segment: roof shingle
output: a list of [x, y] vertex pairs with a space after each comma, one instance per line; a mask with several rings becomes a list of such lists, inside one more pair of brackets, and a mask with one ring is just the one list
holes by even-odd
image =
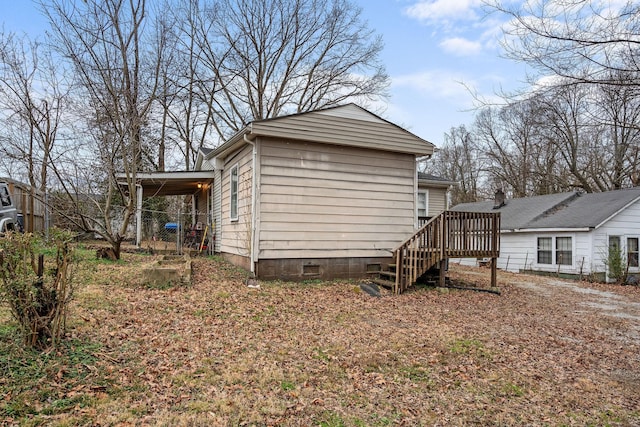
[[640, 200], [640, 187], [633, 188], [597, 193], [588, 193], [572, 192], [507, 200], [505, 205], [497, 209], [493, 209], [494, 201], [460, 204], [451, 209], [458, 211], [487, 212], [501, 212], [501, 230], [584, 228], [595, 228], [630, 204]]

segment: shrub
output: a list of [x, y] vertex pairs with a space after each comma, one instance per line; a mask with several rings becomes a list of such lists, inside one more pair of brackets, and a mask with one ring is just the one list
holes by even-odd
[[609, 248], [607, 257], [605, 263], [608, 268], [608, 278], [613, 279], [618, 283], [624, 283], [626, 279], [627, 272], [628, 270], [624, 258], [624, 254], [620, 248], [616, 246], [613, 246]]
[[[40, 238], [32, 234], [8, 233], [0, 241], [0, 299], [8, 303], [13, 317], [18, 322], [26, 346], [42, 349], [57, 345], [65, 329], [67, 308], [72, 295], [71, 266], [72, 259], [71, 234], [54, 229], [50, 247], [44, 247]], [[45, 272], [44, 253], [56, 256], [54, 260], [48, 263], [50, 268]]]

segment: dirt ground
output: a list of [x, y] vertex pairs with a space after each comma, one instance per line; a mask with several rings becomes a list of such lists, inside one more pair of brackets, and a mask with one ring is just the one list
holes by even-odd
[[[622, 332], [614, 328], [602, 330], [606, 333], [610, 333], [612, 337], [640, 345], [640, 287], [634, 286], [626, 286], [610, 285], [580, 281], [564, 280], [551, 277], [524, 275], [517, 275], [501, 272], [502, 280], [514, 286], [531, 292], [548, 299], [568, 316], [594, 315], [604, 318], [625, 319], [627, 328]], [[452, 274], [456, 277], [472, 282], [478, 278], [485, 283], [489, 277], [486, 269], [464, 268], [460, 266], [454, 266]]]
[[[358, 282], [306, 283], [259, 282], [259, 289], [246, 286], [247, 273], [211, 257], [195, 259], [192, 285], [157, 289], [135, 284], [137, 256], [131, 256], [119, 267], [97, 264], [85, 287], [79, 290], [71, 315], [70, 336], [79, 342], [92, 343], [98, 350], [77, 369], [72, 366], [52, 369], [52, 375], [38, 380], [37, 387], [49, 390], [45, 401], [41, 393], [16, 395], [36, 409], [27, 416], [12, 415], [4, 420], [8, 424], [82, 425], [287, 426], [461, 426], [476, 425], [529, 426], [640, 425], [640, 288], [589, 283], [498, 272], [499, 295], [473, 291], [417, 287], [399, 296], [384, 293], [378, 299], [361, 291]], [[489, 270], [451, 265], [452, 281], [489, 288]], [[61, 401], [83, 402], [57, 411]]]

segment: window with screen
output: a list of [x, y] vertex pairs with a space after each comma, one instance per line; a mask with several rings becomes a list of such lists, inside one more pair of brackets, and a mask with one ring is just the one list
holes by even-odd
[[627, 238], [627, 263], [629, 267], [639, 267], [639, 238], [634, 237], [632, 238]]
[[556, 265], [572, 265], [572, 237], [556, 237]]
[[238, 165], [236, 165], [231, 168], [230, 175], [230, 217], [233, 221], [238, 219]]
[[552, 264], [552, 239], [549, 237], [539, 237], [537, 240], [537, 260], [538, 264]]

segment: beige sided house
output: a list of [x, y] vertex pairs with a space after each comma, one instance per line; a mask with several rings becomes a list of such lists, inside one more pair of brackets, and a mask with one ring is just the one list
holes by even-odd
[[[499, 255], [499, 212], [448, 212], [447, 190], [453, 183], [437, 177], [416, 172], [416, 160], [430, 157], [434, 150], [432, 144], [354, 104], [252, 122], [217, 149], [200, 149], [194, 171], [137, 173], [135, 177], [138, 210], [135, 224], [142, 224], [142, 201], [145, 196], [190, 195], [193, 207], [190, 223], [195, 226], [195, 232], [183, 218], [180, 223], [166, 223], [179, 231], [181, 226], [190, 233], [203, 233], [201, 242], [212, 241], [206, 248], [255, 273], [258, 278], [293, 280], [307, 279], [358, 278], [370, 273], [397, 293], [402, 293], [433, 267], [439, 267], [440, 282], [444, 285], [446, 261], [453, 257], [486, 257], [495, 260]], [[137, 227], [136, 242], [140, 247], [143, 240], [143, 227]], [[126, 188], [129, 181], [124, 173], [117, 180]], [[492, 266], [492, 282], [495, 286], [496, 262]], [[184, 246], [178, 233], [175, 245]]]
[[361, 277], [368, 272], [378, 270], [391, 259], [393, 250], [414, 232], [423, 216], [429, 217], [446, 208], [446, 188], [452, 183], [442, 181], [434, 183], [430, 176], [417, 177], [416, 159], [430, 156], [435, 149], [432, 144], [354, 104], [252, 122], [224, 144], [213, 150], [202, 150], [195, 168], [213, 171], [212, 214], [215, 224], [215, 250], [234, 263], [252, 271], [261, 279], [288, 279]]

